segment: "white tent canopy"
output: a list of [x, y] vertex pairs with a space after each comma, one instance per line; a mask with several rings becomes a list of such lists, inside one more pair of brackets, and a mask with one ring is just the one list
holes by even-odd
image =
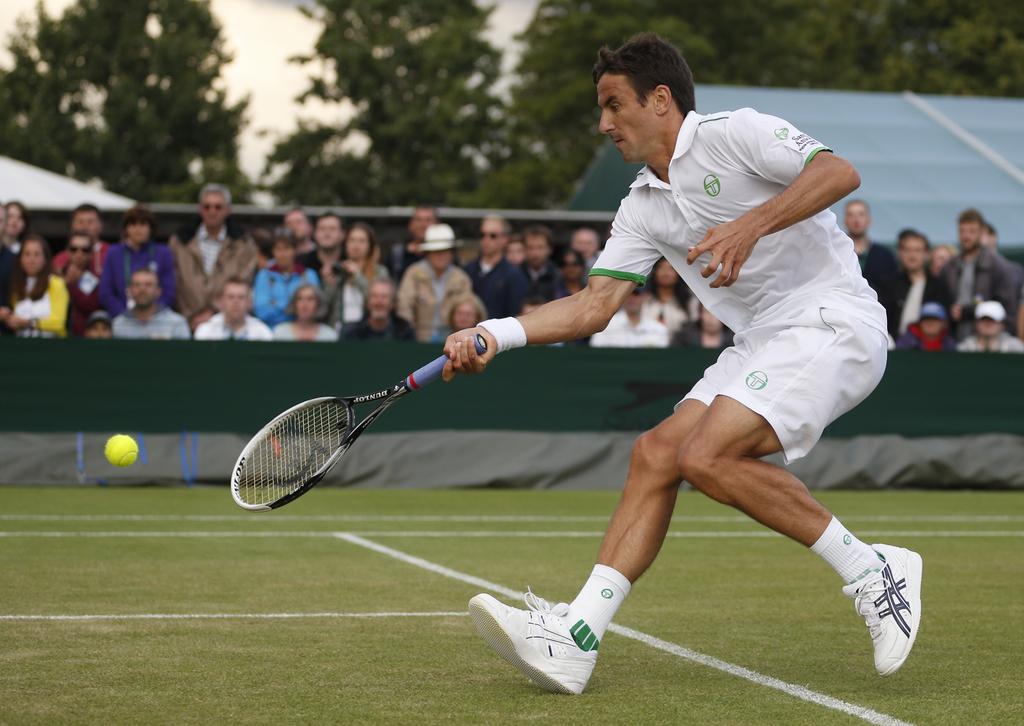
[[0, 155], [0, 202], [18, 200], [31, 210], [48, 209], [68, 210], [84, 203], [92, 204], [104, 210], [126, 209], [134, 205], [134, 200], [105, 190], [101, 187], [91, 185]]

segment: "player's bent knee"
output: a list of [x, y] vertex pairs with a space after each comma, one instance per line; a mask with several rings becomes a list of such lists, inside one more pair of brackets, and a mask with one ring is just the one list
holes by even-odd
[[630, 478], [629, 483], [643, 484], [645, 486], [678, 486], [678, 475], [674, 464], [678, 447], [658, 434], [654, 429], [640, 435], [633, 444], [631, 456], [631, 471], [642, 475]]
[[677, 464], [681, 477], [695, 488], [710, 498], [725, 504], [733, 504], [733, 499], [728, 484], [719, 474], [720, 470], [717, 458], [707, 450], [695, 445], [688, 445], [681, 449], [677, 458]]

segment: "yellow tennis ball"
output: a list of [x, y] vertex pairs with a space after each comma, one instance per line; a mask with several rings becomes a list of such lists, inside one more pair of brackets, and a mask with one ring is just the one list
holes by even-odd
[[139, 450], [137, 443], [132, 437], [124, 434], [118, 434], [109, 438], [106, 443], [104, 450], [105, 457], [113, 465], [119, 467], [127, 467], [133, 464], [136, 460], [138, 456]]

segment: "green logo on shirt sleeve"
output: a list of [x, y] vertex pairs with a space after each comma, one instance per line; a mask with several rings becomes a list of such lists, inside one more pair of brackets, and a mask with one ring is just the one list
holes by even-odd
[[789, 129], [786, 127], [775, 129], [774, 134], [779, 140], [787, 140], [789, 133]]

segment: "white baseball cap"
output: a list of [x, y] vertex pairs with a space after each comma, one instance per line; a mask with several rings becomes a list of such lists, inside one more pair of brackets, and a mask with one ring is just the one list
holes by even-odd
[[990, 300], [978, 304], [975, 309], [975, 319], [989, 318], [997, 322], [1004, 322], [1006, 315], [1006, 311], [1002, 304], [998, 301]]
[[429, 226], [425, 232], [424, 241], [420, 248], [420, 252], [424, 252], [443, 251], [453, 249], [459, 245], [452, 227], [447, 224], [440, 223]]

